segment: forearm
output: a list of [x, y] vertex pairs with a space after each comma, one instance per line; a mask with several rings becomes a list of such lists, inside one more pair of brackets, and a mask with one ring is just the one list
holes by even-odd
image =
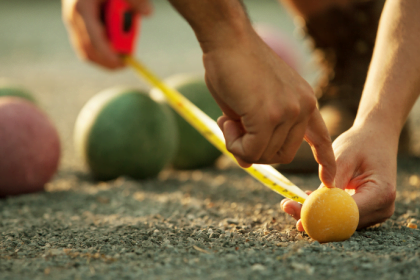
[[387, 2], [384, 8], [378, 32], [375, 49], [355, 124], [373, 124], [398, 137], [411, 109], [420, 93], [420, 56], [418, 51], [420, 48], [420, 19], [418, 15], [420, 8], [420, 1], [416, 0], [393, 0]]
[[203, 0], [199, 1], [191, 0], [168, 0], [187, 21], [193, 29], [204, 52], [207, 52], [220, 47], [230, 47], [236, 45], [238, 41], [244, 40], [252, 28], [241, 1], [239, 0]]

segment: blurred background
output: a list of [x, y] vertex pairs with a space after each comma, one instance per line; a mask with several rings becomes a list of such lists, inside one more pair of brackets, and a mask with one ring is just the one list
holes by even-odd
[[[31, 91], [58, 128], [62, 142], [63, 155], [60, 168], [71, 169], [82, 169], [81, 161], [74, 152], [72, 137], [74, 123], [79, 112], [88, 99], [103, 89], [119, 85], [128, 85], [149, 88], [130, 69], [114, 72], [107, 71], [88, 63], [82, 62], [78, 59], [69, 42], [66, 31], [61, 19], [61, 3], [57, 0], [0, 0], [0, 77], [11, 79], [19, 83]], [[166, 0], [153, 0], [155, 10], [154, 15], [143, 20], [136, 55], [141, 59], [154, 71], [163, 78], [179, 73], [204, 73], [201, 58], [201, 51], [192, 31], [185, 21], [177, 14]], [[292, 17], [274, 0], [245, 1], [252, 22], [268, 26], [282, 35], [297, 54], [300, 73], [312, 84], [316, 81], [317, 69], [311, 60], [310, 51], [306, 48], [302, 38], [294, 36], [294, 26]], [[419, 133], [420, 106], [418, 102], [412, 115], [414, 119], [416, 138], [420, 140]], [[420, 145], [412, 147], [420, 155]]]

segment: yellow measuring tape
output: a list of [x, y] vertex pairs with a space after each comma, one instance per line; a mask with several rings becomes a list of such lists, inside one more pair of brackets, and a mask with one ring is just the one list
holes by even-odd
[[[174, 89], [168, 86], [136, 59], [131, 56], [124, 56], [125, 62], [129, 65], [148, 82], [153, 86], [157, 88], [163, 93], [171, 107], [175, 110], [188, 122], [196, 129], [209, 141], [222, 152], [231, 158], [236, 162], [235, 158], [226, 148], [223, 135], [216, 122], [198, 108], [180, 93]], [[268, 165], [253, 164], [250, 168], [242, 168], [269, 188], [285, 197], [289, 198], [303, 204], [308, 195], [292, 183], [272, 166]]]

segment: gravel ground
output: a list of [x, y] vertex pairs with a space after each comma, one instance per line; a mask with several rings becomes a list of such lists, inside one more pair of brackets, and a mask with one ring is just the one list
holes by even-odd
[[[389, 221], [377, 227], [356, 232], [347, 242], [321, 244], [296, 231], [293, 220], [279, 209], [280, 198], [237, 168], [227, 167], [184, 172], [165, 170], [158, 179], [143, 181], [134, 181], [124, 177], [108, 183], [94, 183], [83, 173], [70, 170], [60, 172], [55, 181], [48, 185], [47, 192], [11, 198], [0, 202], [0, 279], [185, 279], [256, 279], [276, 277], [282, 279], [303, 279], [309, 276], [313, 279], [356, 279], [414, 279], [420, 272], [420, 230], [407, 228], [408, 221], [418, 224], [419, 205], [420, 172], [408, 169], [399, 173], [399, 188], [396, 213]], [[288, 176], [301, 187], [311, 189], [319, 183], [316, 176]], [[410, 166], [420, 166], [420, 160], [411, 159], [401, 163]]]
[[[74, 154], [72, 143], [72, 130], [77, 114], [88, 99], [102, 89], [119, 84], [144, 86], [129, 70], [118, 73], [110, 73], [77, 61], [70, 47], [61, 21], [58, 1], [14, 1], [0, 0], [0, 76], [15, 79], [32, 90], [42, 106], [57, 125], [63, 144], [63, 156], [58, 174], [46, 188], [46, 192], [8, 198], [0, 201], [0, 279], [273, 279], [415, 279], [420, 274], [420, 231], [406, 227], [409, 222], [420, 226], [420, 158], [399, 158], [399, 167], [396, 212], [390, 220], [378, 226], [356, 232], [347, 242], [321, 244], [296, 231], [293, 219], [281, 211], [279, 203], [282, 198], [266, 188], [223, 158], [212, 168], [190, 171], [165, 170], [154, 180], [136, 181], [122, 177], [110, 182], [96, 182], [91, 179], [78, 158]], [[187, 26], [165, 2], [156, 1], [156, 16], [145, 22], [138, 53], [146, 63], [163, 77], [182, 72], [202, 72], [200, 53], [192, 33]], [[292, 22], [274, 1], [248, 1], [251, 18], [286, 28], [286, 33], [292, 33]], [[285, 174], [292, 181], [303, 189], [315, 189], [319, 184], [318, 176]], [[417, 108], [413, 115], [413, 128], [417, 134], [420, 126]], [[302, 73], [311, 80], [311, 73]]]

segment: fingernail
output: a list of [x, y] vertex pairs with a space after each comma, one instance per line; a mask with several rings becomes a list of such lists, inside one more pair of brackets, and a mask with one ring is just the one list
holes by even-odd
[[280, 202], [280, 206], [283, 211], [283, 205], [285, 201], [285, 199], [284, 199]]
[[280, 206], [282, 210], [284, 210], [283, 207], [286, 202], [290, 200], [288, 198], [284, 198], [280, 203]]

